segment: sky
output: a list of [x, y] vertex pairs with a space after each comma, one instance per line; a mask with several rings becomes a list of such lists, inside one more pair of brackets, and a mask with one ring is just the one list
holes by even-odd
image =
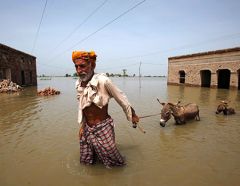
[[236, 47], [240, 47], [240, 0], [170, 0], [166, 1], [160, 0], [7, 0], [0, 0], [0, 43], [32, 55], [37, 57], [37, 75], [58, 75], [73, 74], [75, 70], [71, 57], [74, 50], [96, 51], [97, 57], [97, 66], [95, 71], [101, 73], [108, 73], [121, 74], [125, 68], [128, 75], [138, 75], [149, 76], [147, 75], [158, 76], [167, 75], [168, 69], [168, 58], [170, 57], [209, 51]]

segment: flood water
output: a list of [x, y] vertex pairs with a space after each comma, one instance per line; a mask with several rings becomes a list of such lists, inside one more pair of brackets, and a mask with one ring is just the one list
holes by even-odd
[[[164, 102], [168, 101], [173, 102], [180, 100], [183, 104], [194, 102], [199, 105], [201, 121], [191, 121], [184, 125], [175, 125], [174, 120], [169, 120], [165, 128], [159, 125], [160, 116], [149, 117], [140, 120], [140, 124], [146, 131], [146, 135], [137, 129], [133, 129], [127, 120], [121, 108], [112, 99], [109, 110], [115, 122], [116, 142], [121, 154], [126, 157], [127, 165], [123, 167], [107, 169], [102, 165], [85, 166], [79, 164], [79, 154], [76, 93], [74, 87], [75, 80], [71, 78], [58, 78], [47, 80], [38, 80], [38, 87], [30, 87], [17, 94], [0, 94], [0, 186], [46, 185], [71, 186], [95, 185], [99, 186], [146, 185], [157, 185], [174, 186], [178, 185], [193, 186], [239, 186], [240, 180], [240, 90], [212, 89], [197, 87], [167, 86], [167, 78], [142, 78], [140, 82], [138, 78], [111, 78], [127, 95], [129, 100], [139, 116], [159, 113], [161, 108], [156, 98]], [[216, 115], [215, 111], [219, 100], [231, 100], [230, 105], [235, 107], [237, 114], [230, 116]], [[36, 95], [38, 89], [42, 89], [49, 86], [61, 91], [60, 95], [49, 97], [40, 97]]]

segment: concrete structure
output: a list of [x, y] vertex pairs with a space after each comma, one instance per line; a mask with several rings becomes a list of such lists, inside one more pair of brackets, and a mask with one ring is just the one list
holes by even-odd
[[26, 86], [37, 85], [36, 64], [36, 57], [17, 50], [7, 46], [0, 43], [0, 81], [3, 79], [8, 79], [19, 85], [24, 86]]
[[209, 87], [214, 88], [223, 88], [227, 89], [231, 88], [236, 89], [236, 88], [240, 89], [240, 47], [235, 47], [237, 48], [232, 48], [221, 50], [212, 51], [206, 52], [187, 55], [172, 57], [168, 58], [168, 84], [180, 85], [195, 86]]

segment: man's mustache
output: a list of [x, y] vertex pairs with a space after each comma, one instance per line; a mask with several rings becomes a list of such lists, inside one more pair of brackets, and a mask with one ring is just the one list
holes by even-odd
[[84, 77], [89, 73], [84, 72], [80, 73], [79, 74], [80, 77]]
[[80, 79], [83, 81], [89, 81], [87, 80], [91, 79], [92, 75], [93, 75], [93, 71], [92, 71], [88, 73], [86, 72], [82, 72], [78, 74]]

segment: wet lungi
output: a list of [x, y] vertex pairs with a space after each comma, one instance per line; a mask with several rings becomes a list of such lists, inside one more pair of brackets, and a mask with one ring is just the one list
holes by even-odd
[[90, 127], [86, 124], [84, 128], [84, 132], [80, 138], [80, 163], [87, 164], [94, 164], [96, 161], [96, 156], [106, 167], [126, 165], [123, 158], [116, 147], [115, 140], [114, 126], [112, 118], [107, 118], [107, 119], [98, 124], [93, 126], [94, 127]]

